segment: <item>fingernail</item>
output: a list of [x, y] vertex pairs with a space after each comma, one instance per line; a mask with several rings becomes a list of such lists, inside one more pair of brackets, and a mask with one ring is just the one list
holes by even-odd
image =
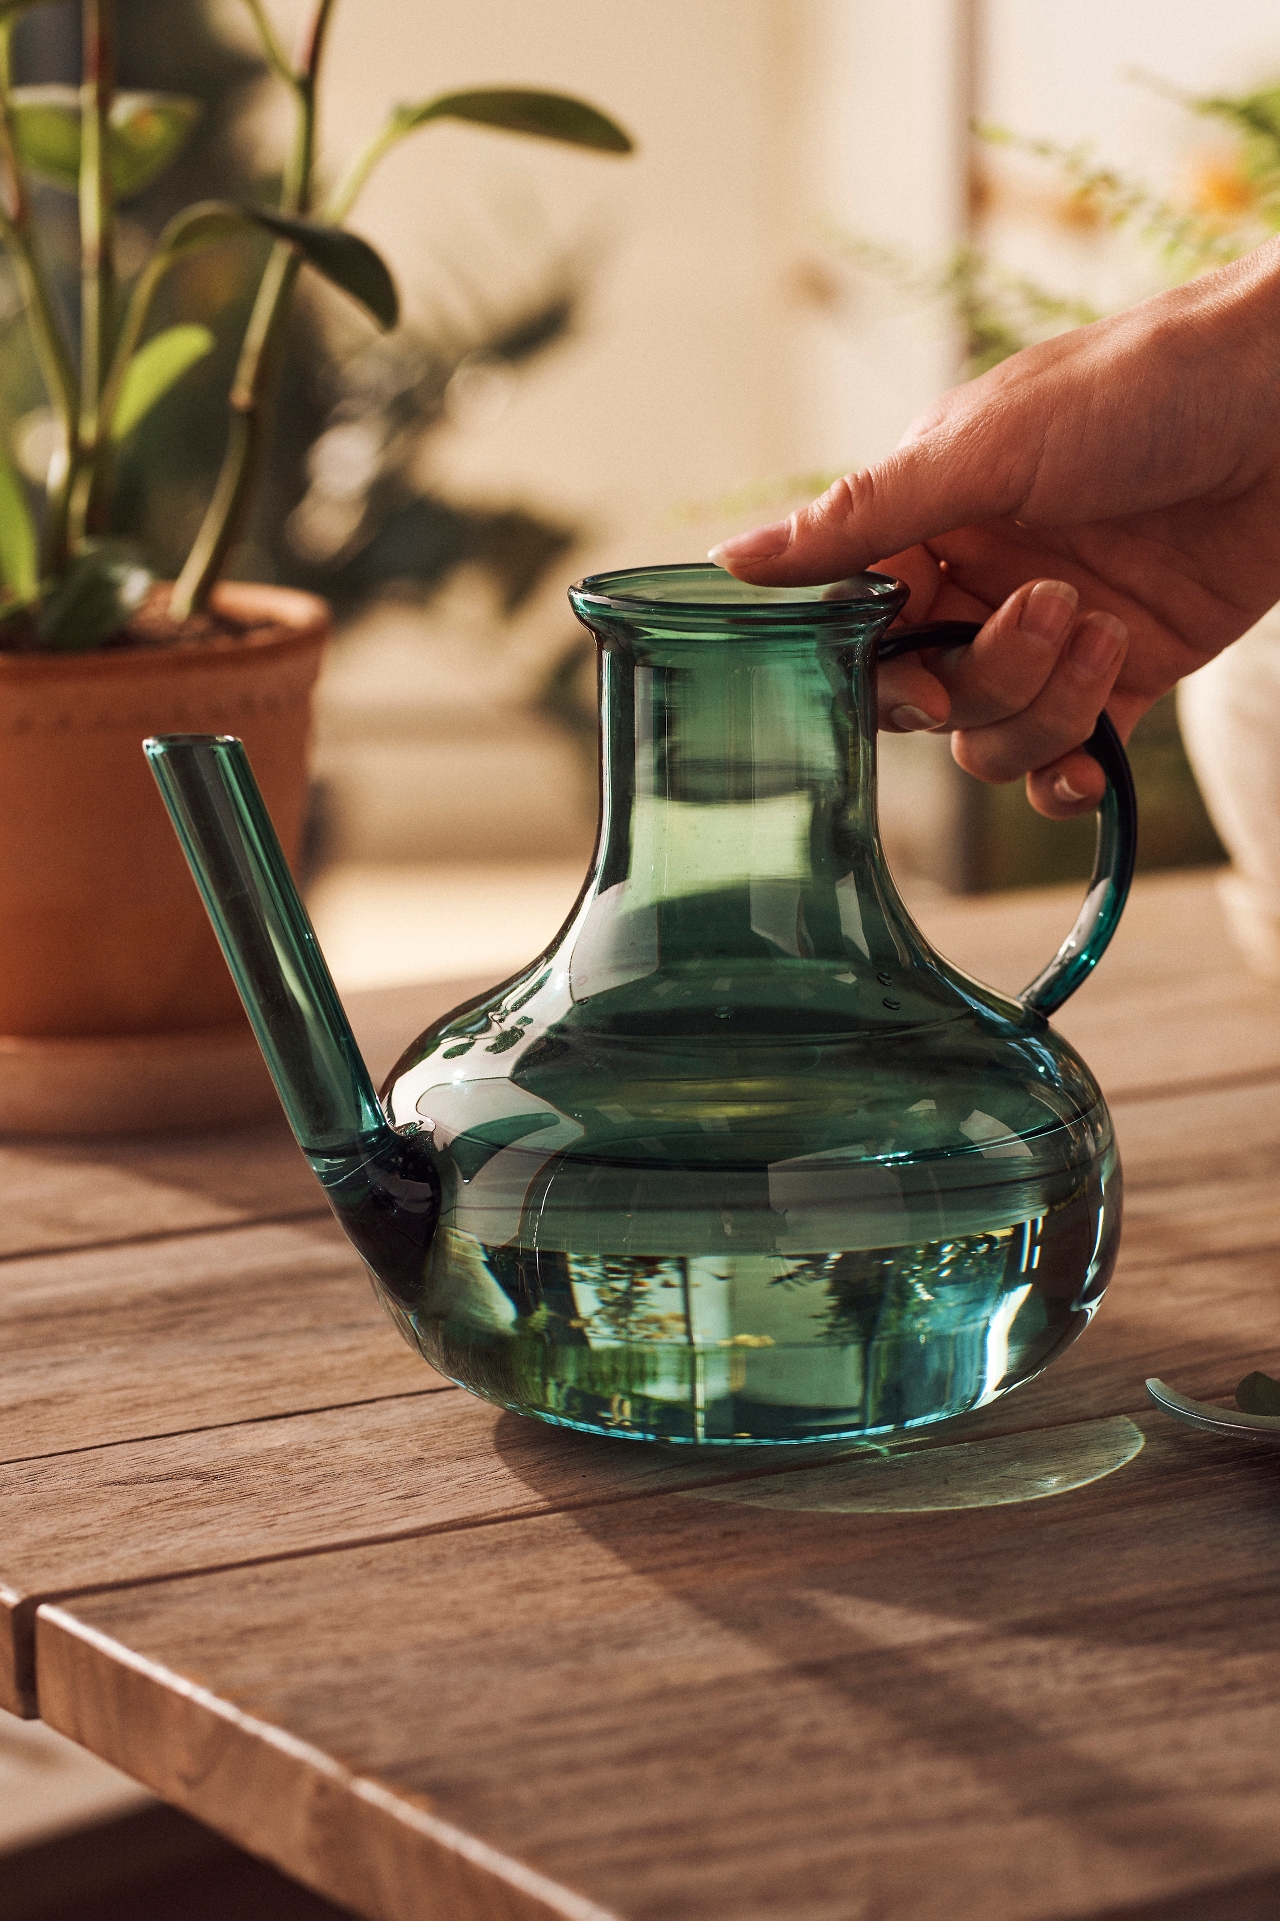
[[1117, 618], [1105, 612], [1094, 612], [1086, 616], [1070, 645], [1069, 656], [1073, 665], [1090, 677], [1101, 677], [1115, 664], [1127, 638], [1127, 627]]
[[1073, 788], [1065, 775], [1060, 775], [1054, 782], [1053, 792], [1056, 798], [1060, 801], [1067, 804], [1074, 804], [1084, 800], [1086, 796]]
[[731, 537], [709, 550], [708, 557], [713, 563], [723, 566], [726, 562], [757, 562], [771, 559], [785, 551], [792, 538], [792, 521], [789, 519]]
[[900, 704], [890, 711], [889, 718], [894, 728], [901, 733], [935, 728], [938, 724], [934, 718], [919, 708], [909, 704]]
[[1039, 581], [1033, 588], [1024, 606], [1020, 620], [1020, 628], [1034, 638], [1049, 643], [1055, 643], [1062, 639], [1078, 607], [1078, 593], [1068, 583], [1057, 581]]

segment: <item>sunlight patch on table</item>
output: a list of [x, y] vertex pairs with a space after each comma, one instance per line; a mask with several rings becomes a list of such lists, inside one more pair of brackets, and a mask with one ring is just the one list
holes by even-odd
[[823, 1513], [904, 1513], [992, 1507], [1045, 1499], [1090, 1485], [1125, 1466], [1143, 1449], [1145, 1436], [1132, 1420], [1118, 1416], [1043, 1430], [943, 1446], [899, 1447], [877, 1455], [865, 1449], [813, 1468], [714, 1487], [685, 1490], [687, 1498], [740, 1504], [781, 1511]]

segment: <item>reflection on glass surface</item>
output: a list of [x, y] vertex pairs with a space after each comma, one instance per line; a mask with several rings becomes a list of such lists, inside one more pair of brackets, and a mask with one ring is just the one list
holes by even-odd
[[422, 1275], [383, 1295], [402, 1328], [446, 1374], [504, 1404], [573, 1426], [641, 1438], [743, 1444], [878, 1435], [963, 1413], [1031, 1377], [1085, 1326], [1112, 1272], [1120, 1223], [1120, 1175], [1109, 1118], [1091, 1074], [1039, 1013], [966, 978], [936, 955], [909, 919], [881, 857], [875, 810], [874, 644], [904, 597], [894, 583], [866, 575], [840, 600], [748, 589], [712, 568], [682, 568], [584, 582], [573, 603], [601, 643], [602, 823], [592, 874], [561, 936], [520, 975], [427, 1032], [400, 1061], [384, 1095], [393, 1124], [429, 1139], [443, 1185], [441, 1220]]

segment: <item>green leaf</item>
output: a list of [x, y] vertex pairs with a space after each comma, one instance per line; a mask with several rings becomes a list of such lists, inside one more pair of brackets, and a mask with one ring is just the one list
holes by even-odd
[[115, 635], [140, 607], [154, 579], [134, 549], [121, 542], [86, 542], [43, 604], [37, 624], [37, 640], [48, 650], [67, 652], [88, 651]]
[[129, 198], [143, 190], [162, 174], [185, 147], [203, 112], [200, 101], [184, 96], [157, 92], [118, 93], [113, 103], [110, 120], [110, 140], [113, 186], [117, 198]]
[[78, 91], [74, 87], [59, 85], [14, 87], [10, 94], [18, 158], [29, 170], [50, 183], [74, 193], [78, 188], [81, 113]]
[[549, 139], [608, 153], [625, 154], [634, 150], [630, 136], [605, 114], [581, 100], [557, 93], [515, 88], [492, 88], [445, 95], [419, 105], [399, 107], [393, 116], [394, 133], [405, 134], [436, 119], [451, 118], [534, 137]]
[[342, 228], [256, 208], [245, 208], [245, 215], [274, 235], [292, 243], [314, 269], [365, 307], [384, 329], [392, 329], [399, 319], [399, 300], [392, 276], [378, 253], [364, 240]]
[[1280, 1415], [1280, 1383], [1260, 1371], [1254, 1371], [1245, 1377], [1237, 1387], [1235, 1395], [1237, 1406], [1246, 1413], [1274, 1416]]
[[1196, 99], [1189, 103], [1196, 112], [1226, 120], [1246, 132], [1260, 136], [1274, 146], [1280, 143], [1280, 88], [1273, 88], [1245, 96], [1233, 97], [1216, 96]]
[[10, 594], [23, 601], [30, 600], [36, 593], [39, 581], [37, 538], [22, 480], [5, 452], [0, 451], [0, 578]]
[[172, 218], [159, 235], [153, 255], [153, 263], [170, 264], [179, 257], [224, 240], [242, 236], [251, 229], [251, 223], [245, 212], [233, 203], [218, 201], [196, 202]]
[[216, 345], [215, 335], [206, 327], [195, 324], [177, 324], [153, 336], [131, 358], [125, 371], [110, 426], [111, 440], [120, 442], [133, 430], [156, 403], [190, 368], [213, 351]]
[[[109, 141], [113, 191], [117, 198], [129, 198], [151, 184], [180, 152], [203, 111], [198, 101], [184, 96], [151, 92], [125, 92], [117, 94], [111, 108]], [[16, 142], [20, 159], [30, 171], [51, 184], [71, 193], [79, 190], [81, 111], [79, 92], [75, 87], [51, 84], [13, 88], [11, 93]]]

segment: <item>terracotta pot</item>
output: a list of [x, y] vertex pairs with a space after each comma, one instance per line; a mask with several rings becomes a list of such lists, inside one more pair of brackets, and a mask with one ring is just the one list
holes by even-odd
[[140, 747], [146, 734], [166, 732], [235, 733], [244, 740], [286, 851], [296, 859], [305, 808], [310, 699], [330, 621], [324, 602], [292, 590], [227, 583], [217, 589], [209, 611], [229, 623], [226, 633], [174, 648], [117, 649], [69, 657], [0, 654], [0, 1130], [63, 1133], [224, 1124], [272, 1112], [276, 1099]]

